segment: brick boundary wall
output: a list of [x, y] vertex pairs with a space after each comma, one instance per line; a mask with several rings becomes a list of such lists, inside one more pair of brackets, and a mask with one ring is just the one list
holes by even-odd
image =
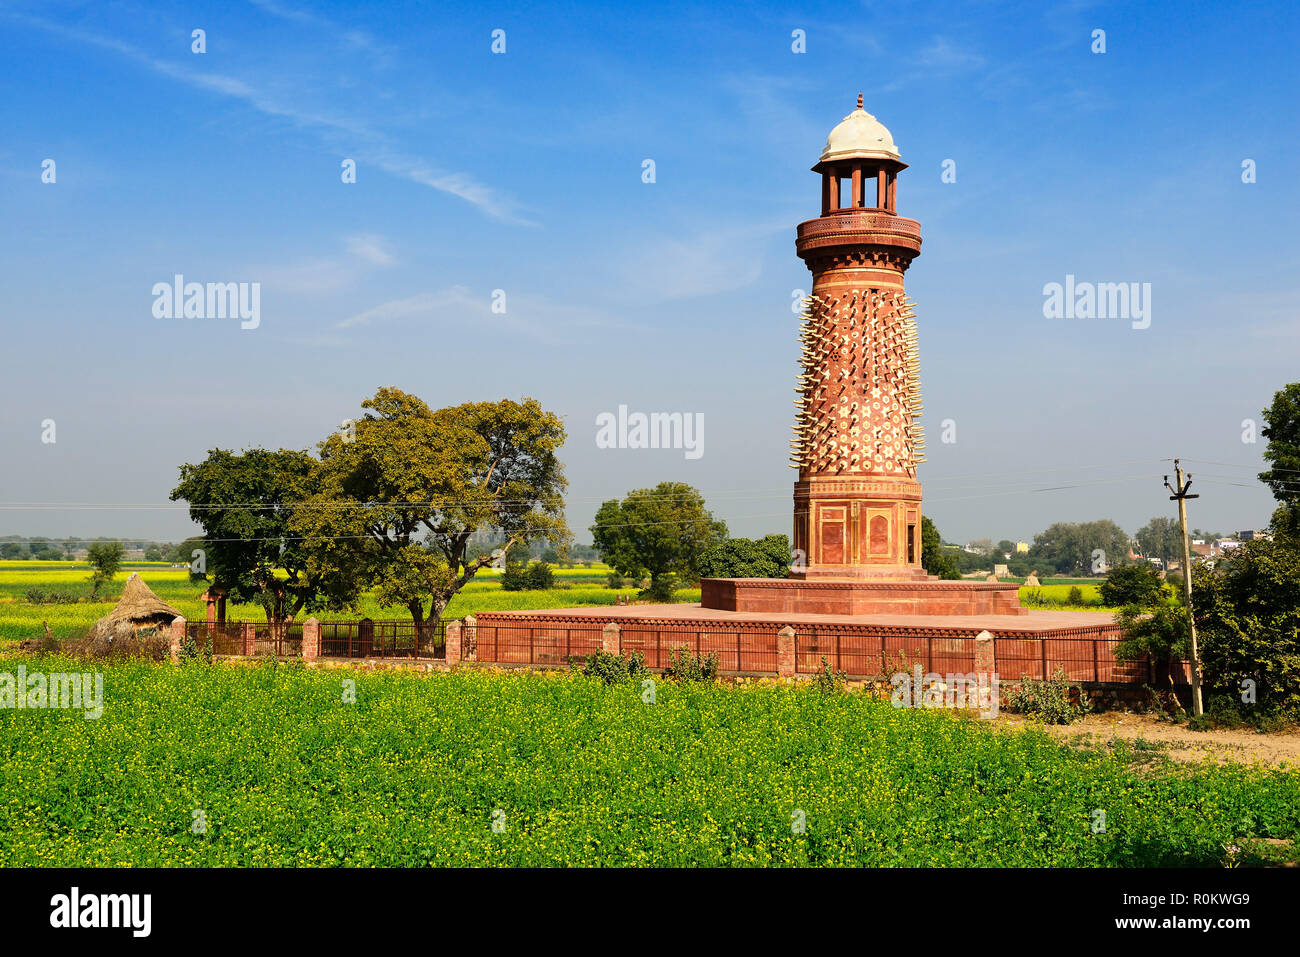
[[[746, 622], [741, 629], [672, 620], [623, 622], [560, 615], [545, 623], [517, 621], [486, 615], [486, 622], [472, 616], [446, 623], [446, 659], [325, 658], [321, 656], [321, 623], [314, 617], [303, 623], [302, 660], [311, 667], [379, 669], [392, 667], [441, 672], [465, 663], [498, 668], [568, 669], [568, 661], [542, 660], [530, 650], [531, 661], [490, 660], [494, 648], [499, 659], [504, 641], [496, 629], [527, 632], [525, 641], [530, 647], [538, 642], [538, 632], [553, 632], [559, 627], [583, 635], [585, 645], [573, 648], [573, 660], [582, 660], [585, 647], [601, 648], [614, 655], [638, 649], [648, 630], [661, 634], [660, 647], [676, 638], [725, 637], [726, 650], [762, 642], [774, 655], [759, 660], [771, 662], [771, 667], [741, 670], [723, 667], [723, 677], [789, 680], [811, 679], [820, 668], [821, 646], [837, 637], [851, 641], [840, 663], [876, 661], [875, 674], [848, 672], [850, 682], [889, 688], [889, 675], [879, 673], [879, 664], [889, 664], [889, 657], [853, 646], [865, 641], [883, 650], [889, 642], [906, 649], [908, 643], [928, 642], [932, 649], [928, 659], [908, 656], [912, 667], [920, 664], [927, 674], [1001, 673], [1000, 686], [1004, 691], [1019, 686], [1022, 669], [1035, 678], [1045, 664], [1050, 672], [1062, 663], [1060, 648], [1079, 649], [1079, 654], [1067, 660], [1077, 674], [1066, 674], [1070, 688], [1086, 692], [1100, 708], [1147, 704], [1150, 697], [1147, 684], [1165, 691], [1166, 682], [1151, 678], [1144, 664], [1126, 666], [1114, 661], [1105, 642], [1118, 636], [1117, 626], [1105, 625], [1059, 629], [1037, 635], [1002, 630], [946, 629], [941, 636], [926, 635], [923, 628], [887, 625], [817, 625], [815, 635], [790, 624]], [[170, 659], [178, 661], [187, 621], [179, 616], [170, 624]], [[1092, 680], [1076, 672], [1100, 672], [1104, 663], [1106, 673], [1122, 680]], [[241, 637], [245, 650], [256, 633], [256, 625], [245, 623]], [[1185, 681], [1175, 681], [1175, 692], [1183, 698], [1187, 688]], [[738, 649], [735, 661], [752, 661], [746, 646], [743, 660]], [[489, 660], [481, 660], [478, 652], [486, 648]], [[664, 670], [647, 661], [649, 671]], [[707, 652], [712, 647], [696, 644]]]

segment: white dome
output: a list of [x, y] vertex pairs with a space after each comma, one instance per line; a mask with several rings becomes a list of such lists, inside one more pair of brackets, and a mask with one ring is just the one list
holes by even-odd
[[872, 115], [862, 108], [862, 97], [859, 93], [857, 108], [843, 119], [830, 133], [820, 157], [820, 162], [857, 158], [875, 158], [899, 160], [900, 156], [889, 130]]

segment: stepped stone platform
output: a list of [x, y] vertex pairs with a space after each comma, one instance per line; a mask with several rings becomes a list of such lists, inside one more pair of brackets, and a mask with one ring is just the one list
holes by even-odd
[[780, 579], [758, 578], [734, 579], [703, 579], [701, 583], [703, 608], [760, 614], [777, 613], [828, 615], [888, 615], [893, 614], [943, 616], [1025, 616], [1029, 611], [1019, 605], [1018, 584], [1011, 582], [946, 581], [921, 577], [909, 579]]

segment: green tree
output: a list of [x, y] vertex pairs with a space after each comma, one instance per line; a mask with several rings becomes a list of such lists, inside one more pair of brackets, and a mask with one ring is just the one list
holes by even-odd
[[1040, 564], [1053, 567], [1057, 572], [1092, 574], [1095, 562], [1110, 566], [1126, 563], [1129, 549], [1129, 537], [1119, 525], [1109, 519], [1081, 523], [1055, 523], [1043, 532], [1035, 536], [1031, 557], [1038, 560]]
[[1172, 696], [1173, 684], [1173, 662], [1190, 657], [1190, 641], [1189, 620], [1186, 609], [1179, 599], [1152, 606], [1129, 605], [1122, 608], [1116, 614], [1115, 622], [1123, 628], [1124, 638], [1116, 644], [1114, 654], [1119, 661], [1130, 661], [1146, 658], [1154, 670], [1153, 681], [1167, 686]]
[[1181, 560], [1181, 532], [1178, 522], [1173, 518], [1158, 516], [1151, 519], [1134, 535], [1145, 558], [1160, 558], [1163, 567], [1167, 568], [1171, 560]]
[[1194, 564], [1195, 605], [1201, 657], [1207, 686], [1240, 699], [1246, 679], [1252, 682], [1260, 705], [1281, 710], [1292, 719], [1300, 718], [1300, 541], [1282, 536], [1273, 540], [1259, 539], [1241, 544], [1219, 560], [1213, 570]]
[[1275, 394], [1270, 408], [1262, 412], [1265, 423], [1260, 433], [1269, 441], [1262, 456], [1270, 464], [1270, 468], [1259, 474], [1259, 479], [1267, 485], [1280, 505], [1273, 517], [1273, 532], [1300, 539], [1300, 383], [1290, 383]]
[[940, 533], [931, 518], [922, 515], [922, 544], [921, 565], [928, 573], [941, 579], [956, 580], [961, 578], [956, 561], [944, 550]]
[[788, 537], [784, 535], [768, 535], [760, 539], [728, 538], [705, 550], [700, 556], [699, 569], [702, 578], [788, 578], [792, 556]]
[[194, 560], [194, 551], [206, 551], [206, 540], [201, 536], [193, 536], [186, 539], [180, 543], [169, 548], [165, 554], [166, 560], [172, 563], [190, 565]]
[[1164, 588], [1158, 573], [1149, 563], [1142, 562], [1113, 567], [1099, 589], [1103, 605], [1116, 608], [1131, 605], [1151, 608], [1163, 602]]
[[88, 550], [88, 559], [93, 569], [90, 579], [92, 587], [92, 597], [97, 597], [101, 588], [105, 583], [110, 582], [120, 568], [126, 551], [119, 541], [93, 543]]
[[25, 549], [24, 545], [17, 542], [9, 541], [0, 546], [0, 558], [11, 560], [17, 560], [23, 553]]
[[159, 562], [163, 561], [163, 552], [157, 545], [145, 548], [144, 557], [146, 561]]
[[234, 602], [261, 604], [269, 624], [276, 626], [292, 621], [303, 608], [344, 607], [356, 594], [355, 583], [335, 576], [327, 582], [321, 570], [310, 568], [307, 550], [289, 525], [295, 509], [312, 491], [317, 463], [306, 451], [252, 449], [240, 454], [213, 448], [203, 462], [180, 466], [180, 481], [171, 493], [171, 499], [187, 501], [191, 519], [204, 529], [205, 539], [195, 547], [201, 551], [201, 571]]
[[562, 494], [567, 484], [556, 453], [566, 437], [561, 419], [534, 400], [469, 403], [435, 411], [417, 397], [386, 386], [361, 404], [367, 411], [349, 435], [334, 434], [320, 444], [319, 489], [295, 512], [294, 527], [307, 541], [313, 568], [325, 575], [354, 576], [374, 588], [381, 604], [406, 606], [416, 624], [438, 621], [454, 596], [480, 569], [494, 561], [492, 550], [471, 557], [470, 542], [475, 533], [496, 531], [505, 550], [543, 540], [560, 546], [570, 538], [564, 519]]
[[727, 534], [725, 523], [715, 519], [706, 508], [702, 495], [689, 484], [664, 481], [654, 488], [630, 491], [622, 503], [612, 499], [602, 504], [590, 529], [602, 559], [622, 575], [639, 579], [650, 576], [649, 596], [669, 601], [678, 578], [694, 580], [700, 577], [700, 559], [708, 549], [724, 540]]

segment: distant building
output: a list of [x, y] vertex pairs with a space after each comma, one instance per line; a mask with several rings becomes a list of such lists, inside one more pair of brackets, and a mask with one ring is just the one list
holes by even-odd
[[1021, 541], [1015, 542], [1015, 554], [1027, 554], [1030, 547], [1028, 543]]

